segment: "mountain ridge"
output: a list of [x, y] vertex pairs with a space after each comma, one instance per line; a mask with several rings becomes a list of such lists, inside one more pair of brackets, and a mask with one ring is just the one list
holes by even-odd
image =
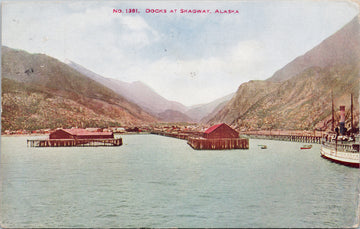
[[[107, 78], [95, 73], [76, 63], [70, 60], [66, 60], [66, 64], [78, 71], [107, 87], [111, 89], [120, 95], [123, 96], [130, 101], [137, 104], [145, 110], [163, 121], [168, 121], [173, 119], [169, 116], [172, 112], [176, 117], [176, 122], [183, 121], [183, 122], [192, 121], [199, 121], [206, 116], [207, 116], [221, 103], [230, 99], [234, 93], [232, 93], [223, 97], [207, 103], [190, 106], [186, 106], [178, 102], [165, 99], [165, 98], [160, 95], [147, 85], [141, 81], [133, 81], [131, 83], [111, 78]], [[183, 120], [178, 119], [183, 116]], [[181, 116], [178, 112], [182, 112]]]
[[358, 60], [360, 55], [360, 48], [358, 44], [360, 37], [359, 18], [357, 16], [335, 33], [307, 52], [303, 55], [299, 56], [289, 63], [282, 68], [275, 72], [271, 77], [266, 80], [276, 82], [284, 81], [292, 77], [310, 67], [316, 66], [324, 68], [325, 67], [330, 67], [336, 64], [345, 64], [350, 62], [354, 62]]
[[217, 109], [221, 109], [225, 104], [225, 102], [229, 101], [232, 98], [235, 93], [231, 93], [208, 103], [194, 105], [189, 107], [189, 108], [185, 113], [186, 115], [190, 117], [194, 120], [202, 123], [206, 121], [202, 120], [204, 119], [212, 113]]
[[137, 104], [144, 109], [149, 112], [155, 115], [168, 109], [184, 112], [187, 110], [187, 107], [180, 103], [175, 101], [171, 101], [166, 99], [154, 91], [154, 90], [144, 83], [140, 81], [135, 81], [130, 83], [115, 79], [110, 78], [106, 78], [97, 74], [74, 62], [68, 60], [67, 64], [76, 70], [91, 78], [105, 86], [111, 89], [115, 92], [133, 102]]
[[25, 51], [2, 46], [2, 129], [24, 129], [55, 128], [61, 126], [65, 126], [69, 127], [74, 126], [99, 126], [127, 124], [125, 125], [148, 123], [157, 121], [157, 119], [141, 109], [141, 108], [125, 99], [106, 87], [72, 69], [72, 68], [54, 58], [41, 54], [31, 54]]
[[[208, 124], [215, 124], [221, 122], [225, 122], [243, 131], [249, 130], [284, 129], [305, 130], [310, 129], [331, 130], [331, 93], [334, 95], [335, 106], [343, 105], [350, 106], [350, 94], [354, 94], [354, 101], [359, 101], [360, 41], [360, 24], [357, 16], [340, 30], [303, 55], [296, 58], [277, 72], [271, 77], [263, 81], [250, 81], [240, 85], [232, 100], [227, 103], [224, 108], [209, 119]], [[355, 121], [358, 126], [359, 114], [359, 104], [355, 102]]]

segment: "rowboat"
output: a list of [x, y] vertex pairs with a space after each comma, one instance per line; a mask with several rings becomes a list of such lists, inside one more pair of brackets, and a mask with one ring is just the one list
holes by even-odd
[[260, 146], [261, 149], [267, 149], [267, 146], [265, 145], [257, 145]]
[[312, 147], [312, 145], [305, 145], [300, 148], [301, 149], [311, 149]]

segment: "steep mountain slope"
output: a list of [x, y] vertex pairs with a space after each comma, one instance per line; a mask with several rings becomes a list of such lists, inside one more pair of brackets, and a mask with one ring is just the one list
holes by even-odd
[[[234, 93], [230, 94], [209, 103], [196, 105], [189, 107], [187, 107], [180, 103], [168, 100], [158, 94], [152, 89], [141, 81], [135, 81], [131, 83], [126, 82], [115, 79], [103, 77], [68, 59], [65, 63], [74, 69], [111, 89], [128, 100], [138, 105], [161, 120], [161, 121], [172, 122], [169, 120], [176, 120], [176, 122], [189, 122], [187, 121], [197, 122], [211, 113], [215, 108], [219, 109], [223, 107], [226, 102], [230, 100]], [[172, 119], [171, 115], [175, 115]]]
[[273, 76], [268, 79], [268, 81], [278, 82], [283, 81], [289, 79], [302, 72], [308, 68], [313, 66], [317, 66], [322, 68], [351, 63], [355, 61], [359, 58], [360, 54], [360, 45], [359, 47], [360, 31], [358, 17], [356, 17], [336, 33], [326, 39], [320, 44], [309, 51], [305, 54], [298, 57], [294, 60], [276, 72]]
[[219, 111], [214, 117], [209, 119], [209, 123], [214, 124], [218, 122], [224, 122], [233, 125], [235, 120], [239, 117], [243, 116], [249, 109], [253, 107], [256, 102], [268, 94], [275, 90], [280, 85], [277, 83], [261, 81], [249, 81], [249, 82], [242, 84], [237, 91], [231, 100], [226, 104], [224, 108]]
[[336, 109], [341, 105], [346, 105], [348, 110], [350, 102], [350, 94], [354, 94], [355, 112], [356, 123], [358, 123], [359, 106], [358, 102], [359, 96], [360, 45], [359, 22], [356, 17], [342, 29], [302, 56], [296, 59], [281, 69], [266, 81], [252, 81], [242, 84], [231, 101], [208, 122], [211, 124], [221, 122], [225, 122], [237, 127], [241, 130], [258, 129], [324, 129], [329, 129], [331, 117], [331, 93], [333, 92]]
[[30, 54], [26, 52], [2, 46], [2, 129], [31, 129], [65, 127], [77, 126], [81, 127], [94, 126], [102, 126], [126, 124], [139, 124], [157, 121], [154, 117], [143, 111], [141, 108], [115, 93], [111, 90], [81, 74], [58, 60], [42, 54]]
[[139, 105], [141, 107], [147, 111], [155, 115], [155, 114], [160, 113], [167, 110], [173, 110], [183, 112], [187, 111], [187, 107], [177, 102], [168, 100], [158, 94], [152, 89], [145, 84], [139, 81], [129, 83], [114, 79], [108, 78], [103, 77], [87, 69], [82, 66], [71, 61], [67, 61], [68, 65], [76, 70], [98, 82], [111, 89], [115, 92], [124, 97], [128, 100]]
[[225, 101], [221, 103], [213, 109], [213, 111], [208, 114], [202, 118], [201, 117], [200, 123], [205, 123], [209, 122], [210, 119], [220, 111], [224, 108], [229, 101]]
[[156, 116], [161, 120], [167, 122], [186, 122], [190, 123], [194, 122], [190, 117], [181, 112], [172, 110], [167, 110], [165, 111], [160, 113]]
[[185, 114], [193, 119], [193, 120], [198, 121], [199, 121], [210, 114], [210, 113], [214, 112], [215, 108], [220, 109], [233, 97], [234, 93], [232, 93], [228, 95], [213, 101], [209, 103], [196, 105], [189, 107], [189, 110], [185, 112]]

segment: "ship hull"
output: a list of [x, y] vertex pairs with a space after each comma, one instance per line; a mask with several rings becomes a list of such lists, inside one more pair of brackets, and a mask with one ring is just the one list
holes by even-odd
[[334, 162], [348, 166], [353, 167], [359, 168], [360, 163], [359, 152], [349, 152], [333, 149], [335, 148], [329, 148], [322, 145], [321, 150], [321, 156], [333, 162]]

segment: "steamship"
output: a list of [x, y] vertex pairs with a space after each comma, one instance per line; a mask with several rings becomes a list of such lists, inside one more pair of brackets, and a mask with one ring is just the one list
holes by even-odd
[[[360, 136], [358, 130], [355, 130], [353, 126], [353, 111], [352, 96], [351, 99], [351, 128], [349, 132], [345, 127], [345, 106], [340, 106], [340, 118], [339, 127], [335, 128], [335, 134], [323, 136], [321, 148], [321, 155], [322, 157], [332, 161], [338, 163], [348, 166], [355, 167], [359, 168], [360, 163], [359, 150]], [[334, 114], [333, 116], [333, 123], [334, 121]]]
[[360, 163], [359, 150], [359, 135], [357, 135], [357, 136], [354, 140], [350, 139], [348, 139], [342, 140], [338, 135], [338, 139], [334, 139], [330, 141], [323, 141], [321, 148], [321, 156], [334, 162], [342, 164], [353, 167], [357, 167], [358, 168]]

